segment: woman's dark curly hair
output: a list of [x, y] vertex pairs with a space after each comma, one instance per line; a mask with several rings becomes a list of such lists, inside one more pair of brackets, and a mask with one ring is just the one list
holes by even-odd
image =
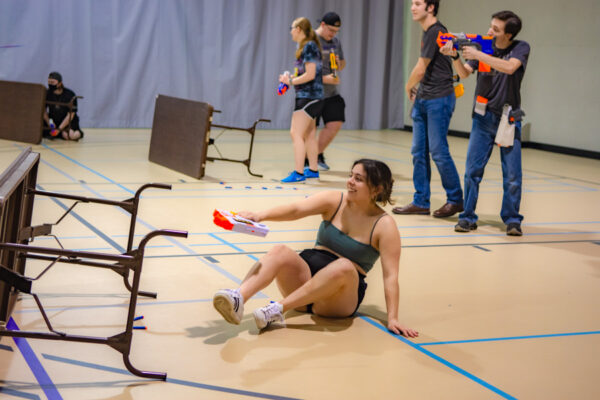
[[375, 201], [380, 203], [384, 206], [387, 204], [394, 204], [394, 202], [391, 198], [392, 188], [394, 182], [391, 171], [387, 165], [381, 161], [370, 159], [360, 159], [354, 162], [353, 167], [358, 164], [362, 165], [366, 173], [367, 183], [371, 189], [375, 189], [381, 187], [382, 189], [375, 199]]

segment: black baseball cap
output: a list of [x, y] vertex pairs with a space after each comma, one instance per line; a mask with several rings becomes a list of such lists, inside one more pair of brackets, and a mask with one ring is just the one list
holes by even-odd
[[341, 20], [338, 14], [334, 12], [327, 12], [320, 21], [323, 22], [328, 25], [339, 27], [341, 26]]
[[48, 79], [54, 79], [58, 81], [58, 82], [62, 82], [62, 77], [60, 73], [55, 71], [49, 74]]

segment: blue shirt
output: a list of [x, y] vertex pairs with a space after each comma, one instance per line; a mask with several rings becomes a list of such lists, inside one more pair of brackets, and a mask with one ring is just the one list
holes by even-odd
[[295, 67], [298, 71], [297, 76], [303, 75], [306, 71], [306, 63], [309, 62], [316, 64], [316, 74], [314, 79], [308, 82], [294, 86], [296, 93], [296, 98], [321, 99], [323, 98], [322, 66], [321, 53], [317, 45], [314, 41], [308, 41], [305, 45], [301, 53], [300, 58], [295, 61]]

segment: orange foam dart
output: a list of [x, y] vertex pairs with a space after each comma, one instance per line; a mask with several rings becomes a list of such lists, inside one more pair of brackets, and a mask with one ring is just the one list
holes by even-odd
[[217, 209], [213, 213], [213, 221], [216, 225], [228, 230], [262, 237], [266, 236], [270, 229], [266, 225], [249, 220], [239, 216], [234, 212]]

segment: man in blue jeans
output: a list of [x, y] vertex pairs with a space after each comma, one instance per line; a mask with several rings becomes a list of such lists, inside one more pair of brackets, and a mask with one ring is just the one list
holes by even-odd
[[[463, 47], [462, 54], [467, 61], [463, 66], [456, 51], [448, 43], [441, 49], [442, 53], [455, 59], [454, 66], [461, 78], [465, 78], [478, 69], [472, 129], [470, 134], [465, 173], [465, 195], [464, 212], [460, 214], [458, 223], [455, 227], [456, 232], [468, 232], [476, 229], [478, 216], [475, 212], [480, 183], [486, 166], [494, 146], [495, 137], [499, 127], [504, 106], [508, 105], [515, 111], [514, 140], [511, 146], [500, 148], [501, 161], [503, 176], [503, 198], [501, 212], [501, 217], [506, 226], [507, 235], [522, 236], [521, 222], [524, 217], [519, 213], [522, 183], [521, 148], [521, 124], [519, 118], [521, 103], [520, 89], [530, 51], [529, 43], [515, 39], [522, 26], [521, 19], [511, 11], [501, 11], [492, 15], [491, 25], [488, 34], [494, 37], [494, 55], [488, 55], [471, 47]], [[482, 69], [480, 63], [491, 67]]]
[[[456, 99], [454, 94], [452, 65], [449, 57], [442, 55], [436, 42], [439, 33], [448, 31], [436, 18], [440, 0], [412, 0], [411, 12], [415, 21], [419, 22], [424, 31], [421, 44], [421, 55], [406, 84], [406, 89], [409, 99], [414, 102], [411, 115], [413, 122], [413, 141], [412, 145], [413, 167], [413, 182], [415, 189], [412, 203], [402, 207], [395, 207], [392, 211], [396, 214], [430, 214], [430, 185], [431, 175], [430, 154], [437, 167], [447, 198], [446, 203], [433, 213], [434, 217], [442, 218], [451, 216], [463, 210], [463, 196], [458, 173], [448, 148], [447, 135], [450, 120], [454, 110]], [[420, 82], [418, 92], [415, 86]]]

